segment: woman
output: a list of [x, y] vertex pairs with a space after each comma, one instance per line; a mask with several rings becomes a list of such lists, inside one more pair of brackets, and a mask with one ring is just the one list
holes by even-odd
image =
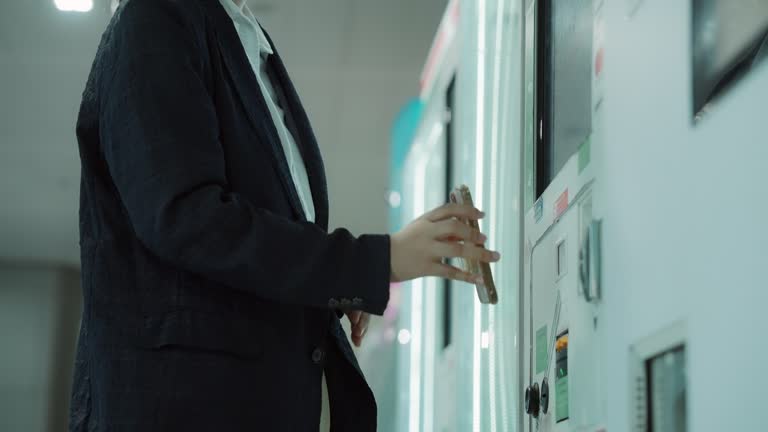
[[483, 217], [476, 208], [448, 205], [431, 211], [396, 234], [354, 236], [342, 229], [327, 233], [328, 205], [323, 164], [310, 124], [274, 46], [242, 3], [231, 0], [129, 0], [122, 3], [104, 34], [83, 97], [77, 128], [82, 168], [80, 222], [84, 308], [76, 366], [70, 429], [74, 431], [318, 431], [323, 376], [327, 379], [333, 431], [376, 430], [376, 405], [338, 320], [346, 313], [352, 322], [353, 342], [360, 344], [370, 313], [382, 314], [389, 300], [389, 283], [430, 275], [475, 282], [474, 276], [442, 263], [447, 256], [496, 261], [500, 256], [482, 247], [485, 237], [454, 219]]

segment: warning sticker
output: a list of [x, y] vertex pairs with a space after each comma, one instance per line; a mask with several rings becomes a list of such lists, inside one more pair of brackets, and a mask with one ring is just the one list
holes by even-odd
[[569, 198], [568, 189], [566, 189], [560, 196], [555, 203], [554, 210], [554, 217], [557, 218], [561, 215], [567, 210], [569, 203]]

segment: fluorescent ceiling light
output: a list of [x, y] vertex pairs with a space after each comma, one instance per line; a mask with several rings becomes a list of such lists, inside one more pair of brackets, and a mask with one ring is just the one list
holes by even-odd
[[57, 8], [62, 11], [85, 12], [89, 12], [93, 7], [93, 0], [54, 0], [54, 3]]

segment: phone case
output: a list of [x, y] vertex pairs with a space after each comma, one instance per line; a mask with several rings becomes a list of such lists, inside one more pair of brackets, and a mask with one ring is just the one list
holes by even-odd
[[[476, 284], [476, 289], [478, 297], [481, 303], [488, 304], [496, 304], [498, 301], [498, 295], [489, 264], [475, 260], [461, 259], [464, 269], [474, 275], [481, 275], [485, 284]], [[455, 188], [450, 195], [450, 201], [455, 203], [474, 206], [471, 194], [469, 189], [466, 185], [462, 185]], [[461, 219], [460, 221], [476, 229], [480, 229], [476, 220], [467, 220]]]

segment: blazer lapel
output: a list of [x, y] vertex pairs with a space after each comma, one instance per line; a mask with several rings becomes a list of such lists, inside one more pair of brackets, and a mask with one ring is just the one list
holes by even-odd
[[329, 210], [327, 186], [324, 165], [317, 141], [312, 129], [311, 124], [274, 43], [268, 33], [262, 28], [274, 52], [270, 57], [270, 66], [272, 75], [275, 79], [272, 85], [279, 86], [285, 99], [285, 105], [284, 109], [294, 123], [299, 136], [294, 137], [299, 145], [300, 149], [307, 171], [313, 200], [315, 207], [316, 223], [324, 229], [328, 229]]
[[215, 33], [218, 46], [226, 69], [231, 76], [232, 82], [246, 112], [248, 117], [261, 139], [268, 143], [279, 178], [288, 197], [292, 208], [300, 218], [306, 220], [305, 215], [289, 170], [285, 154], [278, 133], [255, 75], [232, 22], [226, 12], [218, 1], [204, 2], [209, 6], [210, 16], [215, 26]]

